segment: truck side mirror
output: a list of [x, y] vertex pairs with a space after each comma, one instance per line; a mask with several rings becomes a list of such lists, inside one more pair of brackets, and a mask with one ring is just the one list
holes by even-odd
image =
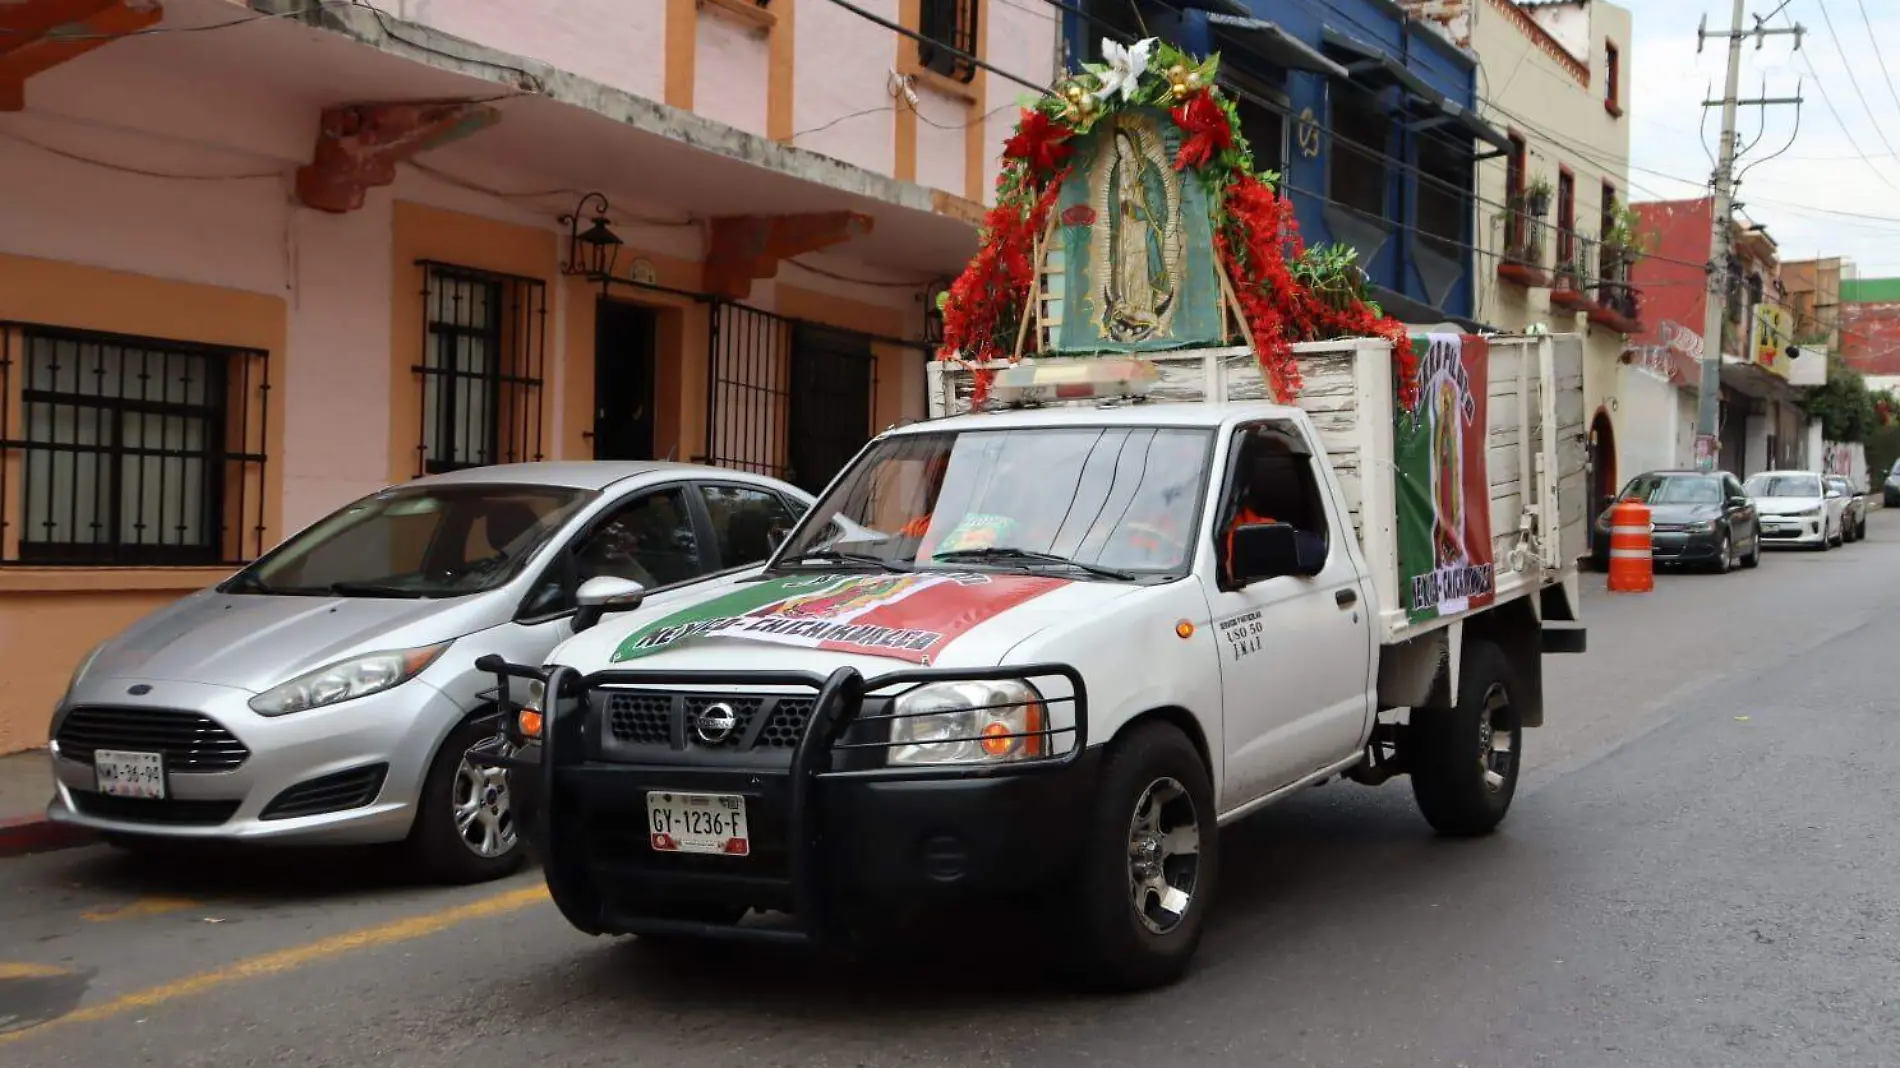
[[579, 588], [576, 595], [578, 606], [573, 623], [574, 632], [579, 633], [594, 626], [609, 612], [623, 612], [637, 609], [644, 600], [645, 589], [639, 582], [613, 576], [598, 576], [584, 582]]
[[1317, 574], [1324, 567], [1324, 548], [1310, 539], [1301, 538], [1295, 528], [1282, 522], [1244, 525], [1234, 531], [1231, 570], [1236, 585], [1243, 586], [1267, 579], [1288, 575], [1309, 576]]

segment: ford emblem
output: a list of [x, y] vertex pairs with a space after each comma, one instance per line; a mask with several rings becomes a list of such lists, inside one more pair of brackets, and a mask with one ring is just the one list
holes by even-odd
[[708, 746], [717, 746], [726, 741], [738, 727], [738, 716], [732, 706], [724, 702], [716, 702], [705, 707], [695, 718], [694, 731], [699, 740]]

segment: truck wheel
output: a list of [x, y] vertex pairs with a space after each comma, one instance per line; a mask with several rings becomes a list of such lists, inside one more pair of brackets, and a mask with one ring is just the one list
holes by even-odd
[[516, 833], [504, 771], [480, 768], [465, 760], [469, 748], [493, 735], [491, 719], [478, 716], [456, 728], [442, 744], [426, 776], [408, 844], [425, 875], [435, 880], [453, 884], [480, 883], [511, 874], [523, 864], [524, 853]]
[[1118, 990], [1136, 990], [1167, 984], [1181, 977], [1198, 946], [1218, 874], [1218, 835], [1210, 779], [1196, 750], [1180, 730], [1164, 722], [1142, 724], [1110, 746], [1102, 771], [1099, 799], [1087, 828], [1075, 919], [1079, 927], [1076, 947], [1090, 983]]
[[1458, 837], [1482, 836], [1494, 830], [1510, 808], [1519, 776], [1522, 726], [1511, 700], [1512, 678], [1508, 661], [1497, 646], [1487, 641], [1467, 645], [1458, 701], [1454, 708], [1417, 714], [1409, 730], [1413, 752], [1411, 776], [1415, 798], [1424, 817], [1439, 834]]

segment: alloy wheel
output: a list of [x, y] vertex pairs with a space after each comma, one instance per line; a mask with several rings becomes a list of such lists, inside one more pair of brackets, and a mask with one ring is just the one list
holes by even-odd
[[1131, 905], [1146, 930], [1162, 936], [1179, 926], [1189, 910], [1197, 884], [1200, 841], [1199, 815], [1188, 791], [1175, 778], [1162, 777], [1149, 784], [1136, 803], [1129, 831], [1129, 884]]
[[478, 857], [488, 858], [502, 856], [515, 847], [516, 834], [510, 803], [505, 769], [477, 767], [464, 756], [457, 770], [453, 785], [452, 811], [458, 835], [465, 846]]
[[1502, 684], [1493, 684], [1486, 692], [1479, 723], [1479, 761], [1483, 771], [1483, 782], [1487, 791], [1495, 794], [1503, 788], [1516, 755], [1514, 746], [1515, 739], [1510, 720], [1511, 712], [1507, 694]]

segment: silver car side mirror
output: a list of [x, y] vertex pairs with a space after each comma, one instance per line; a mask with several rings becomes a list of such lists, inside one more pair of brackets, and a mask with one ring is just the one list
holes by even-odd
[[576, 595], [578, 607], [572, 627], [576, 633], [594, 627], [606, 613], [631, 611], [638, 608], [644, 600], [645, 587], [637, 581], [611, 576], [598, 576], [581, 584]]

